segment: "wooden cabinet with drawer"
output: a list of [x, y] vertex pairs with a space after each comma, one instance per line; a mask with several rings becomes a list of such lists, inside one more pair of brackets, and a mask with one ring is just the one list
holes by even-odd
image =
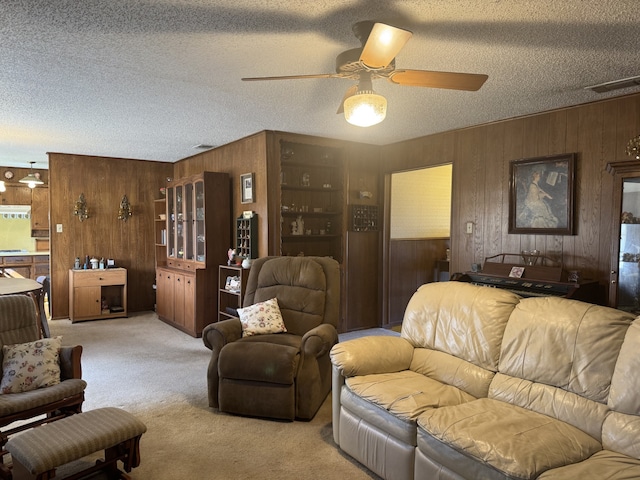
[[72, 322], [87, 320], [123, 317], [127, 317], [127, 271], [123, 267], [104, 270], [69, 270], [69, 316]]

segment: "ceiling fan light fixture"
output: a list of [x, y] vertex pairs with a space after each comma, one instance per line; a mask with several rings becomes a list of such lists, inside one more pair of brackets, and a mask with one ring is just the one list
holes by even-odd
[[385, 97], [376, 93], [371, 90], [362, 90], [344, 100], [344, 115], [348, 123], [362, 127], [367, 127], [375, 125], [383, 121], [386, 117], [387, 101]]

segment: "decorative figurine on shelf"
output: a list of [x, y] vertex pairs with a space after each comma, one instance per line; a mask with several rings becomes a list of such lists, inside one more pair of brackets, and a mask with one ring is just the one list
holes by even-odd
[[228, 260], [227, 265], [230, 266], [235, 264], [236, 249], [230, 248], [228, 250]]
[[81, 268], [80, 265], [80, 258], [78, 257], [76, 257], [74, 264], [74, 268], [75, 270], [79, 270]]
[[298, 215], [296, 221], [295, 220], [296, 226], [294, 235], [303, 235], [305, 231], [304, 226], [304, 221], [301, 215]]
[[301, 185], [304, 187], [309, 187], [310, 185], [310, 177], [309, 173], [304, 172], [302, 175]]

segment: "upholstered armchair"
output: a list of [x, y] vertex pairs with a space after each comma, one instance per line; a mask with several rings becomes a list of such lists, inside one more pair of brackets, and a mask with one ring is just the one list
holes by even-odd
[[[4, 446], [10, 435], [81, 411], [86, 383], [81, 377], [81, 360], [82, 346], [66, 347], [58, 347], [59, 339], [41, 339], [39, 321], [34, 301], [31, 297], [24, 295], [6, 295], [0, 297], [0, 365], [5, 363], [3, 346], [20, 345], [42, 340], [58, 351], [58, 362], [60, 370], [60, 382], [53, 385], [15, 393], [4, 391], [0, 395], [0, 447], [5, 454]], [[8, 374], [2, 371], [2, 387], [8, 388], [4, 381]], [[4, 429], [17, 421], [17, 426]], [[41, 349], [41, 345], [33, 345], [33, 349]], [[18, 355], [24, 355], [21, 350]]]
[[338, 262], [328, 257], [266, 257], [254, 260], [248, 278], [243, 306], [247, 307], [276, 298], [287, 332], [247, 335], [240, 319], [230, 319], [208, 325], [203, 332], [203, 343], [213, 352], [208, 369], [208, 391], [209, 405], [224, 412], [243, 415], [288, 420], [300, 419], [311, 420], [331, 390], [331, 365], [329, 353], [333, 345], [338, 342], [337, 327], [340, 308], [340, 271]]

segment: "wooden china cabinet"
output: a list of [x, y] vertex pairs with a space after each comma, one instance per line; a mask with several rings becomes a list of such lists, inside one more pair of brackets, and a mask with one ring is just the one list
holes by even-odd
[[230, 180], [228, 174], [216, 172], [205, 172], [170, 182], [166, 186], [166, 265], [158, 265], [156, 272], [156, 297], [157, 313], [160, 319], [197, 338], [207, 324], [217, 321], [218, 306], [217, 302], [218, 266], [227, 259], [227, 251], [232, 240], [231, 231]]
[[636, 159], [629, 161], [620, 161], [607, 164], [607, 171], [614, 177], [613, 200], [613, 212], [620, 216], [613, 219], [613, 225], [611, 248], [611, 264], [609, 284], [609, 306], [634, 313], [640, 315], [640, 250], [638, 246], [640, 242], [640, 160]]

